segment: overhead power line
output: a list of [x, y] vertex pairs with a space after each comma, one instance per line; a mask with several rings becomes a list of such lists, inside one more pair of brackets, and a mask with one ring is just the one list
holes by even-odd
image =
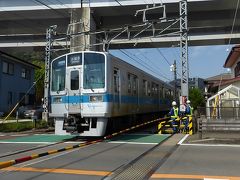
[[[131, 53], [127, 52], [127, 53], [123, 50], [119, 49], [119, 51], [123, 53], [125, 55], [131, 59], [144, 67], [153, 73], [159, 76], [164, 78], [165, 79], [170, 81], [170, 79], [163, 75], [155, 72], [150, 68], [152, 67], [149, 67], [141, 63], [135, 59], [131, 56], [129, 54]], [[137, 58], [141, 60], [139, 61], [143, 61], [139, 58]]]
[[47, 7], [48, 8], [54, 11], [58, 14], [64, 17], [68, 17], [68, 13], [66, 16], [66, 14], [59, 11], [55, 9], [43, 2], [39, 0], [32, 0], [32, 1], [40, 4]]
[[[159, 67], [160, 69], [159, 65], [156, 64], [149, 58], [143, 53], [138, 49], [137, 49], [140, 54], [147, 60], [152, 63], [154, 68], [155, 68], [155, 70], [159, 71]], [[166, 74], [162, 72], [164, 75], [164, 76], [168, 76]]]
[[239, 4], [239, 0], [237, 2], [237, 3], [234, 15], [233, 22], [232, 26], [231, 31], [230, 39], [229, 40], [228, 45], [231, 43], [232, 35], [234, 28], [237, 15], [238, 11]]
[[117, 0], [114, 1], [117, 2], [120, 6], [124, 6]]

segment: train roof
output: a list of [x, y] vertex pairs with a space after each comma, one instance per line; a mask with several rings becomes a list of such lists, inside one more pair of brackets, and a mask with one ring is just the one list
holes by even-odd
[[104, 54], [108, 56], [110, 56], [122, 61], [130, 66], [135, 67], [133, 68], [137, 69], [142, 72], [149, 76], [158, 81], [160, 81], [166, 85], [171, 88], [173, 88], [173, 86], [167, 82], [165, 82], [162, 80], [145, 71], [144, 70], [137, 67], [131, 64], [126, 61], [115, 56], [108, 52], [94, 51], [76, 51], [78, 52], [73, 52], [67, 53], [56, 58], [54, 59], [58, 59], [57, 58], [71, 54], [82, 53], [95, 53]]
[[134, 67], [134, 68], [139, 70], [140, 71], [144, 73], [148, 76], [149, 76], [154, 79], [158, 81], [160, 81], [166, 85], [172, 88], [173, 88], [173, 86], [167, 82], [166, 82], [159, 78], [155, 76], [154, 76], [151, 74], [145, 71], [144, 70], [137, 67], [131, 64], [126, 61], [115, 56], [108, 52], [105, 52], [106, 54], [117, 59], [122, 61], [130, 66]]

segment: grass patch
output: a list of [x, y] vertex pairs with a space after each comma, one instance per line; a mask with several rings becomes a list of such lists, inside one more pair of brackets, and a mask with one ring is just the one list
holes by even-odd
[[[0, 124], [0, 132], [18, 132], [23, 131], [30, 130], [34, 128], [35, 128], [35, 124], [32, 122], [19, 122], [17, 123], [8, 123]], [[36, 126], [37, 129], [40, 128], [38, 129], [42, 128], [46, 128], [47, 126], [47, 122], [42, 120], [43, 121], [37, 121]]]

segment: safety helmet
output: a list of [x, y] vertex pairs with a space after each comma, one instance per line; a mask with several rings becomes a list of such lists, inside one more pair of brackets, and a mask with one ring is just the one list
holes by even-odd
[[190, 100], [187, 100], [187, 104], [190, 104]]
[[172, 106], [176, 106], [177, 104], [174, 100], [172, 103]]

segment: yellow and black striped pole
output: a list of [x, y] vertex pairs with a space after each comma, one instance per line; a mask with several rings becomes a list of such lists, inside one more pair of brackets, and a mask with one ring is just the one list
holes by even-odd
[[188, 127], [189, 131], [189, 135], [193, 135], [193, 120], [192, 116], [189, 116], [189, 122]]
[[159, 123], [158, 126], [158, 134], [163, 134], [163, 129], [166, 122], [167, 121], [163, 121]]

